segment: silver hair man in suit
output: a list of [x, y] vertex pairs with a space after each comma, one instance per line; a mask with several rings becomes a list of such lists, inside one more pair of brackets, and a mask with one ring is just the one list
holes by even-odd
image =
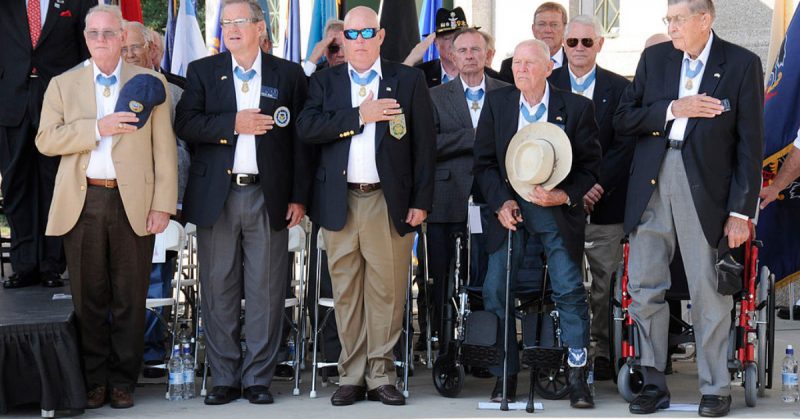
[[436, 142], [436, 171], [434, 191], [433, 211], [429, 217], [427, 226], [429, 259], [430, 263], [429, 270], [434, 282], [433, 298], [432, 329], [444, 331], [441, 324], [442, 310], [447, 304], [446, 291], [446, 280], [450, 263], [454, 256], [451, 236], [457, 233], [466, 233], [467, 209], [468, 199], [473, 190], [473, 178], [472, 173], [475, 130], [484, 102], [485, 93], [508, 84], [487, 76], [484, 72], [488, 49], [486, 39], [482, 33], [473, 27], [458, 31], [452, 41], [453, 58], [460, 75], [450, 82], [433, 88], [430, 93], [434, 104], [434, 121], [437, 133]]

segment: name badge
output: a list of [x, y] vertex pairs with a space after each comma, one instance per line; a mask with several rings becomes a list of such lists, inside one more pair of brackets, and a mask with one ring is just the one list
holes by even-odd
[[273, 87], [267, 86], [262, 86], [261, 89], [261, 93], [260, 95], [269, 99], [273, 99], [277, 100], [278, 98], [278, 89]]

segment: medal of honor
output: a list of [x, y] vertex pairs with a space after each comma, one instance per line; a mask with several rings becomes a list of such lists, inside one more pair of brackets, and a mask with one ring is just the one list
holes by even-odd
[[242, 92], [245, 93], [249, 92], [249, 86], [247, 81], [243, 81], [241, 89]]
[[109, 97], [111, 95], [111, 91], [109, 86], [105, 86], [105, 87], [102, 94], [103, 94], [104, 97]]
[[686, 83], [685, 84], [685, 88], [688, 90], [692, 90], [693, 86], [693, 84], [692, 79], [687, 79]]
[[471, 109], [475, 111], [479, 110], [480, 108], [479, 103], [477, 101], [473, 101], [472, 104]]
[[358, 93], [360, 97], [365, 97], [367, 93], [366, 88], [365, 86], [361, 86]]

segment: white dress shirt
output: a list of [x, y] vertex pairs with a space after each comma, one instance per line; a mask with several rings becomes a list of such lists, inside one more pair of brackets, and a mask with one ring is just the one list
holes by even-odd
[[[593, 74], [596, 74], [596, 63], [591, 70], [583, 76], [579, 78], [575, 76], [568, 64], [567, 68], [572, 79], [573, 77], [578, 84], [582, 83], [589, 77]], [[573, 89], [572, 92], [583, 96], [589, 99], [593, 99], [593, 94], [596, 84], [596, 77], [595, 79], [581, 94]]]
[[[256, 71], [255, 75], [248, 83], [248, 92], [243, 92], [242, 89], [243, 82], [233, 72], [233, 78], [236, 96], [237, 112], [246, 109], [258, 108], [260, 102], [261, 80], [261, 53], [258, 53], [251, 69]], [[259, 174], [256, 156], [256, 140], [254, 135], [240, 133], [237, 140], [232, 171], [238, 174]], [[241, 67], [244, 72], [245, 68], [240, 65], [232, 55], [232, 68]]]
[[[460, 79], [462, 84], [463, 89], [465, 92], [465, 98], [470, 114], [472, 124], [473, 128], [476, 128], [485, 100], [486, 94], [486, 90], [485, 77], [482, 77], [481, 81], [479, 85], [475, 87], [469, 87], [463, 79], [464, 78]], [[466, 91], [468, 89], [476, 92], [480, 89], [483, 89], [484, 94], [478, 101], [478, 109], [472, 109], [472, 101], [466, 98]]]
[[553, 61], [553, 70], [557, 69], [563, 66], [564, 54], [563, 47], [562, 47], [558, 49], [558, 50], [555, 54], [551, 56], [551, 61]]
[[304, 61], [303, 61], [301, 65], [304, 71], [304, 73], [307, 77], [311, 77], [312, 74], [316, 71], [317, 65], [316, 63], [306, 60]]
[[[347, 171], [347, 183], [379, 183], [380, 180], [376, 164], [376, 122], [364, 124], [362, 133], [352, 136], [349, 152]], [[358, 73], [348, 62], [348, 77], [350, 77], [351, 103], [354, 108], [358, 107], [372, 91], [374, 100], [378, 98], [379, 83], [382, 78], [382, 73], [380, 59], [378, 59], [369, 70], [364, 73]], [[358, 94], [361, 86], [353, 81], [349, 71], [355, 71], [361, 77], [366, 77], [373, 69], [378, 74], [371, 82], [366, 85], [367, 94], [362, 97]]]
[[[121, 85], [120, 74], [122, 61], [120, 60], [112, 74], [105, 74], [100, 71], [96, 64], [92, 63], [93, 69], [93, 76], [96, 106], [96, 116], [98, 121], [107, 115], [113, 113], [118, 98]], [[117, 179], [112, 157], [112, 136], [100, 136], [99, 130], [96, 124], [95, 131], [95, 136], [98, 143], [97, 147], [91, 152], [89, 162], [86, 171], [87, 178], [102, 179]], [[112, 75], [116, 77], [116, 83], [110, 86], [110, 90], [111, 94], [106, 98], [103, 94], [105, 87], [97, 83], [97, 76], [102, 73], [104, 77], [111, 77]]]
[[[547, 108], [549, 104], [549, 83], [545, 83], [545, 90], [540, 102], [531, 105], [526, 100], [523, 94], [520, 92], [520, 104], [525, 105], [531, 115], [535, 115], [536, 112], [540, 104], [544, 104], [546, 109], [542, 116], [534, 122], [546, 122], [548, 118], [549, 109]], [[518, 131], [530, 124], [523, 116], [518, 106], [519, 119], [517, 131]]]
[[446, 75], [448, 78], [447, 82], [454, 80], [458, 75], [458, 73], [457, 72], [454, 76], [446, 72], [445, 69], [440, 60], [441, 75], [440, 84], [444, 84], [446, 83], [445, 78]]
[[[681, 74], [679, 84], [679, 98], [698, 94], [700, 85], [705, 71], [713, 39], [713, 34], [712, 32], [701, 54], [693, 61], [685, 51], [682, 59]], [[666, 121], [674, 120], [671, 130], [668, 134], [668, 138], [674, 140], [683, 140], [688, 122], [688, 118], [676, 118], [672, 111], [672, 105], [674, 102], [668, 105]], [[685, 59], [689, 59], [691, 69], [697, 69], [698, 61], [703, 63], [703, 67], [699, 72], [692, 80], [692, 89], [686, 89], [686, 83], [688, 79], [686, 75], [686, 64]]]

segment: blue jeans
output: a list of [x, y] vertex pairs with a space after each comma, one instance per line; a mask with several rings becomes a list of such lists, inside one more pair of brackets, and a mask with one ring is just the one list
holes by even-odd
[[[570, 256], [557, 226], [555, 216], [556, 207], [545, 208], [530, 203], [517, 198], [524, 221], [524, 230], [519, 228], [512, 236], [511, 281], [512, 296], [517, 284], [517, 275], [524, 255], [521, 250], [525, 248], [529, 234], [540, 239], [546, 253], [552, 297], [559, 314], [562, 344], [570, 348], [587, 348], [589, 341], [589, 321], [588, 304], [580, 270], [577, 263]], [[485, 310], [495, 313], [503, 321], [505, 317], [505, 291], [508, 244], [506, 240], [502, 247], [490, 255], [483, 292]], [[516, 340], [516, 321], [511, 321], [509, 325], [509, 338], [508, 355], [508, 372], [511, 376], [519, 371], [519, 358]], [[490, 372], [496, 376], [502, 376], [502, 365], [490, 368]]]

